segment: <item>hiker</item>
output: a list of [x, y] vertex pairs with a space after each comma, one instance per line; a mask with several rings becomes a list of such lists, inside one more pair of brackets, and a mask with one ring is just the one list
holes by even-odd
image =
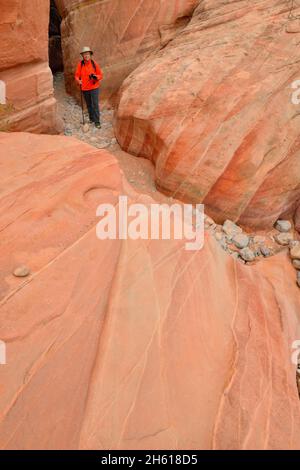
[[85, 100], [88, 110], [90, 122], [95, 124], [96, 128], [101, 128], [100, 118], [99, 103], [99, 86], [103, 76], [102, 70], [101, 70], [99, 65], [92, 59], [93, 51], [88, 47], [84, 47], [81, 52], [82, 60], [78, 64], [75, 75], [75, 79], [81, 89], [84, 96]]

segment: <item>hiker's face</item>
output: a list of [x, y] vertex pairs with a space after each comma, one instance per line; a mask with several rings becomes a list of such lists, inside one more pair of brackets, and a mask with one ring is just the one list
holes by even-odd
[[83, 56], [84, 60], [89, 61], [91, 57], [91, 56], [90, 52], [87, 52], [83, 54]]

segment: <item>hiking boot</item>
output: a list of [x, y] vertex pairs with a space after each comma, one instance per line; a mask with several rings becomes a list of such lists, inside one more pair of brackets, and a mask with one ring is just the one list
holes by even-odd
[[101, 128], [101, 126], [100, 122], [96, 122], [95, 125], [96, 128]]

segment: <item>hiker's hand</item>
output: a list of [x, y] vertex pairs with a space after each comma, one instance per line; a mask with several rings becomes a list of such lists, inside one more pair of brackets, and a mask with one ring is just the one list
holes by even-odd
[[82, 80], [78, 80], [78, 83], [81, 87], [82, 83]]

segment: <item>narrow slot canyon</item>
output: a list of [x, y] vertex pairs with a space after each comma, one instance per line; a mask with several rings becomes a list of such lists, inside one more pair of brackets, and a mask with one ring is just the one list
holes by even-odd
[[58, 72], [63, 72], [64, 68], [63, 63], [63, 58], [61, 40], [61, 23], [62, 19], [60, 15], [56, 5], [55, 0], [50, 0], [50, 8], [49, 31], [49, 65], [52, 72], [54, 74]]
[[[57, 117], [62, 122], [63, 128], [60, 133], [70, 137], [70, 135], [98, 149], [106, 149], [116, 157], [129, 182], [137, 190], [150, 195], [159, 201], [164, 201], [169, 203], [172, 199], [157, 191], [155, 184], [155, 171], [153, 166], [147, 159], [141, 158], [137, 159], [135, 156], [123, 151], [118, 144], [114, 131], [113, 124], [114, 109], [111, 103], [106, 101], [103, 105], [100, 100], [100, 109], [102, 126], [101, 129], [97, 129], [93, 126], [88, 124], [88, 114], [86, 105], [84, 99], [81, 100], [80, 92], [78, 87], [73, 95], [67, 92], [67, 88], [65, 80], [62, 48], [61, 27], [62, 18], [56, 5], [55, 0], [51, 0], [50, 5], [49, 32], [49, 66], [53, 75], [53, 79], [54, 95], [57, 102]], [[81, 59], [78, 51], [77, 61], [72, 64], [74, 74], [77, 64]], [[70, 42], [75, 38], [69, 37]], [[65, 59], [69, 60], [67, 54]], [[69, 86], [69, 90], [73, 88]], [[83, 124], [83, 119], [86, 124]]]

